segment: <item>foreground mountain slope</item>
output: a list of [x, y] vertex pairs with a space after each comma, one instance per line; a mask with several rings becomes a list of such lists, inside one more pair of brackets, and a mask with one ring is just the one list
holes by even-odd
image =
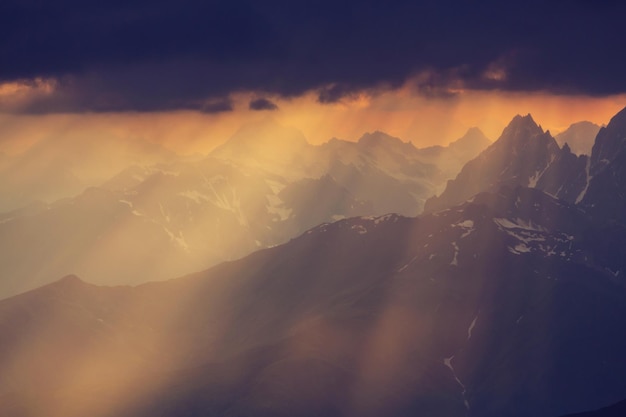
[[402, 415], [475, 416], [553, 416], [596, 408], [626, 397], [625, 371], [626, 286], [624, 282], [626, 242], [625, 227], [589, 219], [582, 211], [534, 189], [518, 188], [483, 194], [454, 209], [410, 219], [395, 215], [348, 219], [317, 227], [287, 243], [182, 279], [131, 287], [100, 288], [73, 278], [0, 302], [0, 363], [4, 370], [0, 387], [0, 413], [29, 416], [203, 416], [207, 415], [256, 416], [398, 416]]
[[621, 417], [626, 415], [626, 400], [625, 400], [618, 403], [598, 410], [573, 414], [564, 417]]
[[364, 134], [356, 143], [334, 138], [320, 145], [310, 145], [301, 133], [295, 129], [283, 126], [269, 118], [258, 123], [245, 125], [225, 143], [210, 153], [211, 157], [230, 162], [242, 168], [253, 168], [271, 173], [285, 179], [289, 182], [328, 175], [332, 177], [358, 199], [371, 203], [375, 215], [395, 212], [406, 215], [416, 215], [421, 213], [425, 200], [441, 188], [445, 181], [457, 174], [463, 164], [481, 152], [490, 142], [478, 128], [471, 129], [462, 137], [448, 145], [418, 149], [413, 144], [379, 131]]

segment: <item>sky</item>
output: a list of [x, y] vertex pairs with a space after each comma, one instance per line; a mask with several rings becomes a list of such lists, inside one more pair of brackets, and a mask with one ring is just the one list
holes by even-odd
[[423, 146], [451, 141], [472, 126], [479, 126], [494, 140], [513, 115], [531, 113], [542, 126], [556, 132], [583, 118], [601, 124], [626, 105], [626, 61], [621, 55], [626, 48], [622, 19], [626, 14], [626, 3], [618, 1], [565, 0], [543, 1], [452, 1], [238, 0], [131, 0], [106, 2], [83, 0], [2, 0], [0, 10], [0, 149], [10, 152], [57, 131], [94, 132], [157, 141], [182, 152], [207, 151], [233, 134], [242, 124], [267, 117], [301, 129], [310, 141], [317, 144], [334, 136], [353, 141], [365, 132], [378, 129]]

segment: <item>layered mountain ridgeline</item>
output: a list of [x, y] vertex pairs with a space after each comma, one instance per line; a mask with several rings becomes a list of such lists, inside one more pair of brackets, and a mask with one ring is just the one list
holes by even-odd
[[128, 140], [109, 135], [105, 137], [101, 135], [79, 136], [72, 134], [71, 129], [65, 129], [61, 134], [45, 137], [19, 154], [0, 156], [0, 212], [10, 211], [38, 202], [51, 202], [61, 198], [76, 195], [89, 186], [98, 185], [131, 164], [141, 164], [170, 163], [180, 158], [176, 154], [158, 145], [136, 138]]
[[269, 119], [261, 123], [245, 126], [228, 141], [209, 155], [215, 158], [229, 161], [240, 167], [254, 168], [269, 172], [291, 181], [306, 178], [317, 178], [328, 174], [357, 198], [371, 204], [374, 210], [373, 215], [394, 212], [405, 215], [415, 215], [421, 213], [425, 200], [441, 188], [446, 180], [454, 176], [464, 164], [488, 146], [490, 142], [478, 128], [472, 128], [461, 138], [446, 147], [441, 146], [419, 149], [412, 144], [378, 131], [364, 134], [356, 143], [334, 138], [319, 146], [310, 145], [297, 130], [283, 127]]
[[[625, 124], [623, 111], [601, 130], [590, 158], [573, 156], [567, 147], [561, 148], [527, 116], [515, 118], [500, 140], [482, 154], [484, 172], [476, 162], [469, 162], [457, 179], [480, 180], [487, 190], [452, 208], [411, 218], [394, 215], [345, 219], [319, 226], [286, 243], [181, 279], [129, 287], [97, 287], [73, 277], [0, 302], [0, 414], [30, 416], [244, 416], [391, 416], [552, 417], [601, 408], [626, 398], [626, 338], [623, 331], [626, 321], [626, 225], [620, 212]], [[354, 207], [351, 192], [332, 176], [301, 180], [305, 190], [331, 189], [342, 207]], [[298, 186], [290, 190], [286, 183], [284, 198], [298, 200]], [[583, 183], [565, 181], [578, 172], [583, 161]], [[235, 161], [230, 166], [249, 174]]]
[[243, 259], [180, 279], [131, 287], [97, 287], [73, 277], [0, 302], [0, 415], [37, 417], [120, 416], [401, 416], [405, 415], [551, 417], [598, 408], [626, 397], [626, 338], [623, 331], [626, 325], [626, 227], [593, 219], [577, 208], [534, 189], [519, 187], [482, 194], [456, 208], [411, 219], [395, 215], [348, 219], [319, 226], [284, 245], [259, 251]]
[[503, 132], [500, 138], [476, 158], [467, 163], [455, 179], [450, 181], [442, 194], [431, 198], [425, 203], [425, 211], [435, 211], [454, 206], [482, 191], [493, 191], [504, 185], [536, 188], [564, 201], [576, 204], [596, 216], [624, 221], [626, 209], [626, 175], [624, 171], [626, 155], [626, 108], [612, 118], [609, 124], [599, 130], [591, 155], [576, 156], [566, 143], [561, 149], [554, 138], [535, 123], [531, 116], [516, 116]]
[[432, 156], [432, 150], [424, 152], [407, 143], [379, 132], [364, 135], [358, 143], [334, 140], [320, 146], [311, 146], [297, 130], [267, 122], [243, 128], [225, 144], [204, 159], [156, 164], [148, 167], [131, 166], [98, 187], [91, 187], [77, 196], [48, 204], [41, 203], [0, 215], [0, 261], [3, 277], [0, 281], [0, 298], [37, 287], [69, 273], [75, 273], [96, 284], [134, 284], [151, 280], [166, 279], [206, 268], [222, 261], [236, 259], [258, 249], [280, 244], [318, 224], [352, 216], [381, 215], [392, 211], [414, 216], [421, 209], [423, 202], [446, 178], [439, 167], [460, 164], [461, 151], [474, 156], [483, 148], [485, 139], [476, 131], [447, 148], [439, 148], [437, 161]]

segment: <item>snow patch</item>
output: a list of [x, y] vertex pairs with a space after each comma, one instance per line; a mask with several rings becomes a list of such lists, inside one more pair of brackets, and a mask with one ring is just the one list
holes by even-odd
[[531, 188], [536, 188], [538, 182], [543, 175], [546, 171], [551, 165], [555, 158], [555, 155], [552, 155], [550, 161], [543, 169], [544, 170], [536, 170], [535, 174], [531, 177], [529, 179], [528, 187]]
[[273, 180], [266, 179], [265, 181], [266, 183], [270, 188], [274, 194], [278, 194], [281, 190], [285, 188], [285, 184], [282, 183], [277, 181]]
[[459, 248], [456, 242], [452, 242], [452, 245], [455, 251], [454, 254], [453, 259], [450, 264], [450, 265], [454, 266], [458, 266], [458, 262], [457, 255], [458, 257]]
[[409, 262], [398, 269], [397, 268], [396, 272], [401, 272], [407, 269], [417, 258], [417, 256], [414, 256]]
[[159, 202], [159, 207], [161, 215], [165, 218], [166, 222], [170, 223], [170, 217], [167, 213], [166, 215], [163, 205], [160, 203]]
[[457, 225], [464, 228], [473, 228], [474, 226], [474, 222], [471, 220], [466, 220], [464, 221], [457, 224]]
[[126, 205], [130, 208], [132, 209], [133, 207], [133, 203], [127, 200], [121, 199], [119, 200], [118, 201], [118, 202]]
[[392, 218], [394, 218], [394, 222], [398, 221], [397, 220], [397, 216], [393, 214], [387, 214], [385, 215], [384, 215], [374, 219], [374, 224], [377, 225], [382, 222], [384, 222], [389, 220]]
[[201, 193], [196, 190], [188, 190], [177, 194], [179, 195], [190, 199], [196, 203], [198, 204], [202, 204], [204, 202], [210, 201], [209, 197]]
[[531, 252], [531, 248], [529, 248], [526, 244], [522, 243], [521, 243], [519, 244], [518, 244], [514, 247], [508, 247], [509, 252], [518, 255], [523, 253], [527, 253]]
[[266, 207], [269, 213], [278, 215], [280, 221], [284, 221], [290, 217], [292, 213], [292, 209], [287, 209], [289, 208], [284, 207], [284, 202], [276, 195], [271, 194], [267, 194], [266, 197], [269, 203]]
[[475, 230], [474, 226], [474, 222], [471, 220], [466, 220], [461, 222], [454, 225], [453, 227], [459, 227], [463, 229], [464, 229], [464, 233], [461, 236], [461, 238], [464, 238], [468, 236]]
[[350, 228], [360, 234], [365, 234], [367, 233], [367, 229], [364, 226], [360, 225], [354, 225]]
[[170, 238], [170, 240], [184, 250], [188, 252], [190, 251], [189, 245], [187, 243], [185, 239], [182, 231], [179, 231], [179, 232], [178, 236], [174, 235], [170, 230], [165, 227], [163, 227], [163, 228], [166, 233]]
[[465, 386], [458, 377], [456, 373], [452, 364], [452, 360], [454, 359], [454, 356], [452, 356], [448, 358], [444, 358], [444, 365], [451, 371], [454, 378], [458, 385], [461, 387], [462, 391], [462, 395], [466, 409], [469, 410], [470, 406], [466, 396], [466, 388]]
[[472, 332], [475, 326], [477, 321], [478, 315], [476, 315], [470, 325], [467, 332], [467, 340], [469, 340], [472, 336]]
[[494, 218], [493, 220], [499, 227], [507, 229], [522, 229], [534, 231], [545, 232], [546, 230], [545, 228], [539, 225], [534, 224], [531, 219], [527, 221], [520, 218], [513, 219], [501, 218]]

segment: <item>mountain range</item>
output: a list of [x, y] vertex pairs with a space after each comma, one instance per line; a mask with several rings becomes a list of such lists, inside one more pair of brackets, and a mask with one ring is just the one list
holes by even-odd
[[129, 139], [108, 135], [78, 136], [71, 133], [71, 129], [65, 127], [62, 134], [52, 134], [41, 139], [20, 153], [9, 155], [0, 155], [0, 212], [12, 211], [33, 204], [53, 201], [78, 194], [88, 187], [99, 184], [126, 167], [133, 164], [151, 165], [158, 163], [169, 163], [181, 157], [159, 145], [137, 138]]
[[539, 189], [563, 201], [584, 206], [591, 212], [611, 217], [622, 216], [624, 206], [623, 177], [623, 145], [626, 140], [626, 134], [621, 126], [626, 122], [626, 112], [622, 111], [613, 117], [608, 126], [599, 129], [591, 155], [575, 155], [566, 142], [561, 148], [550, 133], [545, 131], [533, 120], [531, 115], [515, 117], [503, 132], [502, 136], [477, 157], [466, 164], [456, 178], [449, 181], [444, 191], [438, 196], [434, 196], [426, 201], [424, 211], [429, 212], [451, 207], [470, 198], [479, 191], [495, 191], [504, 186], [521, 186]]
[[220, 262], [239, 258], [255, 250], [283, 243], [318, 224], [352, 216], [379, 215], [391, 212], [414, 216], [421, 211], [425, 200], [443, 186], [465, 161], [478, 154], [489, 142], [479, 130], [473, 129], [448, 147], [417, 149], [412, 144], [379, 132], [366, 134], [356, 143], [335, 139], [318, 146], [310, 145], [299, 131], [266, 120], [260, 123], [244, 126], [225, 143], [206, 157], [188, 160], [172, 157], [169, 161], [145, 166], [133, 165], [123, 170], [98, 186], [89, 187], [74, 197], [63, 198], [52, 203], [36, 203], [0, 214], [0, 260], [4, 277], [0, 282], [0, 296], [6, 297], [54, 281], [60, 276], [75, 273], [94, 284], [135, 284], [151, 280], [166, 279], [207, 268]]
[[[198, 417], [203, 416], [325, 416], [555, 417], [602, 408], [626, 399], [626, 334], [626, 227], [625, 207], [626, 108], [599, 131], [590, 156], [576, 156], [535, 123], [531, 116], [516, 116], [497, 141], [464, 166], [439, 197], [426, 201], [426, 213], [411, 218], [396, 214], [353, 217], [317, 225], [290, 241], [179, 279], [132, 286], [101, 287], [72, 276], [0, 302], [0, 414], [29, 417], [130, 416]], [[335, 186], [356, 195], [333, 175], [305, 181], [306, 190]], [[288, 169], [293, 160], [270, 152], [278, 169]], [[184, 176], [159, 172], [153, 181], [169, 181]], [[603, 416], [620, 408], [619, 404], [591, 415]], [[347, 205], [355, 203], [340, 192], [334, 196]], [[118, 204], [138, 211], [143, 209], [132, 201]], [[402, 141], [389, 141], [407, 153]]]

